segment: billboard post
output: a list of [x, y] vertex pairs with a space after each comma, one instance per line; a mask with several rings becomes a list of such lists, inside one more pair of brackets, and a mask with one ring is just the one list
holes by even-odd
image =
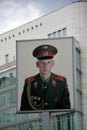
[[44, 111], [46, 112], [42, 112], [42, 130], [51, 130], [51, 113], [49, 112]]

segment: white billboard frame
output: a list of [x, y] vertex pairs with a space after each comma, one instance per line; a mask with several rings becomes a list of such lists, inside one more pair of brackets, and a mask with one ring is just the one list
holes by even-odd
[[[69, 111], [73, 109], [75, 109], [75, 75], [76, 68], [75, 55], [75, 51], [76, 47], [74, 38], [73, 37], [70, 37], [66, 38], [61, 38], [43, 39], [25, 40], [17, 40], [16, 43], [16, 55], [17, 59], [16, 63], [17, 75], [17, 113], [26, 113], [35, 112], [52, 111]], [[21, 98], [23, 91], [24, 83], [26, 78], [29, 77], [30, 77], [38, 73], [38, 69], [36, 69], [35, 62], [38, 60], [32, 56], [32, 51], [38, 46], [43, 44], [47, 44], [55, 46], [58, 50], [58, 54], [54, 57], [55, 63], [55, 64], [52, 70], [55, 73], [63, 76], [66, 77], [68, 85], [69, 93], [70, 93], [70, 97], [71, 109], [58, 109], [40, 110], [34, 110], [24, 111], [20, 111], [21, 99]], [[26, 63], [27, 61], [27, 65]], [[30, 65], [30, 69], [29, 67]], [[32, 66], [32, 70], [31, 68]]]

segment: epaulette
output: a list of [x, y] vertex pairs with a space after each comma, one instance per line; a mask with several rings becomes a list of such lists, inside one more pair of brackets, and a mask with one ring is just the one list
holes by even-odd
[[27, 80], [24, 81], [29, 82], [34, 81], [36, 78], [36, 76], [32, 76], [25, 79]]
[[54, 74], [54, 77], [59, 80], [65, 81], [67, 79], [63, 76], [59, 76], [61, 75]]

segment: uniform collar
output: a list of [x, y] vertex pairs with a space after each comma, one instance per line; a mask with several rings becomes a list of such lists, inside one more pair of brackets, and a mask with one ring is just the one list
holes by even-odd
[[41, 79], [44, 83], [46, 81], [48, 84], [51, 76], [51, 75], [50, 73], [50, 77], [49, 77], [46, 79], [45, 79], [40, 76]]

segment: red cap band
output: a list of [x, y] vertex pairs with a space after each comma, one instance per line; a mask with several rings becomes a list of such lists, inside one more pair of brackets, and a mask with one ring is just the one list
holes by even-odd
[[55, 54], [51, 51], [41, 51], [43, 52], [39, 52], [37, 56], [37, 57], [41, 57], [44, 56], [42, 57], [47, 56], [53, 56]]

